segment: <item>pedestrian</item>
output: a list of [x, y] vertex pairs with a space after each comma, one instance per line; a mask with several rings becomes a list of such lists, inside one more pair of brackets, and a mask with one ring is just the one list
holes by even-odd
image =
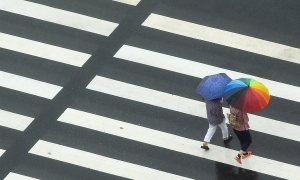
[[242, 164], [241, 158], [245, 158], [252, 154], [252, 151], [247, 151], [248, 148], [252, 142], [252, 138], [249, 129], [250, 127], [248, 122], [249, 122], [248, 114], [232, 107], [231, 105], [230, 107], [230, 113], [232, 113], [236, 115], [237, 121], [241, 121], [241, 123], [239, 127], [232, 126], [233, 129], [239, 140], [241, 148], [237, 156], [235, 156], [235, 160], [239, 163]]
[[217, 98], [219, 99], [208, 100], [210, 101], [205, 100], [206, 104], [207, 119], [208, 121], [209, 127], [204, 139], [203, 145], [200, 147], [206, 150], [209, 150], [208, 144], [216, 131], [218, 125], [221, 128], [222, 134], [223, 139], [224, 143], [228, 143], [232, 140], [232, 136], [230, 135], [229, 137], [228, 128], [225, 122], [225, 117], [223, 113], [222, 104], [222, 98]]

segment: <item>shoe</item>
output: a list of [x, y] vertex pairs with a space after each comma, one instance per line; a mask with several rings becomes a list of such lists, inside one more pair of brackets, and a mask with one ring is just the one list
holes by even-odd
[[252, 155], [252, 151], [247, 151], [247, 154], [246, 155], [242, 155], [242, 157], [243, 159], [251, 155]]
[[237, 156], [235, 156], [235, 160], [239, 163], [242, 164], [241, 158]]
[[232, 135], [229, 135], [228, 139], [226, 140], [224, 140], [223, 139], [224, 143], [228, 143], [233, 139]]
[[202, 149], [209, 150], [209, 147], [207, 146], [201, 146]]

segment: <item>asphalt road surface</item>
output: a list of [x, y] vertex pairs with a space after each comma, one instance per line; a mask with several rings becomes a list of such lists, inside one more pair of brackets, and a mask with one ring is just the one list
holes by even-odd
[[[300, 25], [300, 0], [263, 0], [240, 1], [236, 0], [55, 0], [0, 0], [0, 175], [0, 179], [11, 180], [41, 179], [46, 180], [157, 179], [250, 179], [264, 180], [269, 179], [300, 179], [300, 123], [299, 119], [300, 105], [300, 43], [299, 39]], [[211, 141], [209, 152], [200, 148], [208, 127], [204, 101], [195, 91], [204, 76], [218, 73], [225, 73], [233, 79], [244, 77], [250, 77], [262, 82], [269, 88], [271, 99], [269, 105], [261, 111], [249, 114], [251, 131], [253, 142], [248, 150], [254, 151], [252, 155], [239, 164], [233, 159], [239, 149], [239, 143], [230, 126], [228, 131], [235, 137], [229, 145], [224, 145], [219, 128]], [[228, 105], [224, 102], [224, 113], [228, 112]]]

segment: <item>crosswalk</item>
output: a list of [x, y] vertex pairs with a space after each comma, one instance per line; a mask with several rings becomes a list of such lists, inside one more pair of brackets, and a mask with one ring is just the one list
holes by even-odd
[[[208, 65], [189, 60], [176, 57], [139, 48], [126, 45], [124, 45], [116, 54], [114, 57], [129, 61], [147, 65], [183, 74], [200, 78], [204, 77], [208, 74], [217, 74], [218, 72], [222, 72], [230, 74], [233, 79], [236, 79], [240, 77], [250, 77], [258, 80], [263, 82], [271, 89], [270, 93], [274, 96], [286, 99], [295, 101], [299, 102], [297, 94], [295, 97], [296, 92], [299, 92], [300, 88], [299, 87], [270, 80], [248, 74], [237, 72], [230, 70]], [[158, 61], [153, 61], [154, 58]], [[200, 72], [199, 69], [204, 69]], [[276, 88], [280, 86], [282, 88]], [[172, 63], [172, 66], [169, 65]]]
[[77, 52], [63, 48], [30, 40], [10, 35], [2, 33], [1, 34], [1, 38], [3, 41], [1, 47], [12, 51], [16, 51], [22, 53], [54, 61], [71, 65], [80, 67], [89, 59], [91, 55], [83, 53]]
[[18, 179], [19, 180], [38, 180], [35, 178], [33, 178], [26, 176], [14, 173], [9, 173], [5, 179], [8, 180]]
[[9, 128], [14, 129], [21, 131], [24, 131], [28, 126], [34, 119], [33, 118], [18, 114], [10, 112], [4, 110], [0, 110], [0, 112], [2, 119], [0, 121], [1, 126], [4, 126]]
[[[12, 150], [9, 146], [29, 130], [37, 117], [41, 118], [42, 111], [58, 98], [61, 92], [82, 68], [93, 58], [100, 62], [98, 70], [91, 79], [83, 80], [87, 83], [83, 89], [74, 89], [71, 101], [51, 126], [28, 151], [6, 176], [4, 180], [57, 179], [250, 179], [299, 179], [300, 163], [299, 153], [300, 145], [300, 124], [297, 116], [300, 100], [300, 83], [296, 80], [300, 74], [300, 43], [283, 44], [277, 41], [278, 37], [270, 32], [267, 39], [229, 29], [219, 27], [205, 21], [195, 20], [193, 15], [201, 19], [198, 11], [190, 10], [191, 16], [186, 16], [186, 6], [177, 6], [175, 2], [158, 1], [154, 9], [144, 10], [149, 12], [138, 27], [133, 26], [132, 33], [116, 50], [113, 56], [103, 60], [97, 49], [107, 44], [114, 33], [123, 33], [117, 31], [127, 13], [136, 11], [145, 0], [105, 0], [97, 2], [74, 2], [73, 12], [69, 0], [63, 0], [58, 3], [45, 0], [0, 0], [0, 21], [12, 27], [19, 27], [19, 30], [13, 30], [8, 27], [0, 26], [0, 47], [2, 64], [9, 60], [12, 64], [27, 67], [14, 69], [8, 66], [0, 66], [0, 102], [20, 102], [23, 107], [8, 103], [0, 104], [0, 125], [4, 139], [0, 141], [0, 166], [2, 156]], [[240, 147], [236, 138], [228, 146], [224, 146], [219, 131], [215, 134], [209, 151], [203, 151], [200, 147], [207, 129], [205, 102], [193, 91], [204, 76], [224, 72], [233, 79], [244, 77], [250, 77], [262, 82], [269, 88], [272, 97], [270, 103], [265, 110], [249, 115], [253, 143], [250, 147], [254, 155], [244, 160], [240, 166], [233, 158]], [[95, 13], [93, 18], [89, 12], [85, 14], [80, 9], [98, 8], [104, 11], [111, 10], [110, 14]], [[234, 27], [238, 23], [228, 19], [228, 26]], [[207, 14], [207, 19], [218, 21], [215, 16]], [[198, 2], [188, 0], [184, 2], [196, 6]], [[20, 134], [20, 137], [10, 138], [10, 134]], [[224, 113], [230, 111], [224, 102]], [[120, 7], [124, 11], [118, 12], [113, 9]], [[257, 28], [254, 24], [248, 23], [250, 27]], [[283, 34], [281, 38], [288, 37]]]
[[196, 24], [191, 23], [168, 17], [156, 14], [151, 14], [145, 21], [142, 25], [145, 26], [172, 33], [192, 38], [226, 46], [267, 56], [300, 64], [299, 58], [300, 56], [300, 50], [296, 48], [292, 47], [251, 37], [235, 33]]
[[21, 0], [14, 0], [10, 1], [3, 1], [0, 9], [6, 11], [33, 18], [36, 18], [45, 21], [62, 25], [94, 33], [101, 35], [109, 36], [119, 24], [95, 18], [89, 17], [75, 13], [54, 8], [34, 3]]
[[140, 1], [141, 0], [112, 0], [115, 1], [123, 3], [130, 5], [136, 6]]

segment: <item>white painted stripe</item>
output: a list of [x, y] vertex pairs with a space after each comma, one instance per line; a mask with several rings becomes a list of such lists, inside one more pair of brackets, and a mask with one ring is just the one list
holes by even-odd
[[6, 111], [0, 109], [0, 126], [2, 126], [17, 130], [22, 131], [24, 131], [30, 124], [34, 119], [35, 118], [33, 118], [18, 114]]
[[1, 149], [0, 150], [0, 157], [4, 154], [5, 150]]
[[211, 147], [209, 151], [205, 151], [200, 148], [202, 142], [155, 130], [135, 125], [112, 119], [76, 110], [68, 108], [61, 116], [58, 120], [59, 121], [78, 126], [98, 131], [117, 136], [140, 142], [156, 146], [191, 155], [215, 161], [231, 165], [274, 176], [289, 179], [295, 179], [298, 175], [299, 170], [300, 172], [300, 167], [277, 161], [253, 155], [249, 158], [244, 160], [242, 165], [238, 164], [233, 158], [237, 153], [237, 150], [232, 150], [210, 144]]
[[141, 1], [139, 0], [112, 0], [114, 1], [122, 3], [131, 5], [135, 6]]
[[4, 180], [37, 180], [39, 179], [29, 177], [27, 176], [22, 175], [10, 172], [5, 178]]
[[26, 54], [51, 60], [58, 62], [80, 67], [89, 59], [91, 55], [59, 47], [39, 42], [27, 39], [2, 33], [0, 33], [0, 48], [2, 48]]
[[0, 77], [1, 81], [0, 82], [0, 86], [18, 91], [26, 93], [45, 98], [49, 99], [53, 99], [58, 92], [62, 89], [62, 87], [47, 83], [28, 78], [5, 72], [1, 71], [0, 72]]
[[8, 11], [9, 12], [42, 20], [74, 28], [106, 36], [109, 36], [115, 29], [119, 24], [115, 23], [83, 15], [67, 11], [54, 8], [47, 6], [26, 1], [22, 0], [0, 0], [0, 9], [4, 11]]
[[156, 179], [189, 179], [183, 177], [168, 173], [167, 173], [153, 169], [138, 165], [110, 158], [95, 154], [76, 149], [56, 144], [40, 140], [33, 146], [29, 153], [60, 161], [99, 171], [110, 174], [127, 178], [134, 179], [147, 179], [151, 180]]
[[184, 36], [209, 42], [226, 46], [250, 52], [267, 56], [291, 62], [300, 64], [300, 49], [260, 39], [231, 32], [213, 28], [180, 20], [152, 13], [145, 21], [142, 25], [152, 28], [168, 32]]
[[225, 73], [233, 79], [244, 77], [254, 78], [255, 79], [262, 82], [269, 90], [271, 95], [293, 101], [300, 102], [300, 87], [290, 85], [266, 79], [255, 76], [248, 74], [241, 73], [229, 70], [208, 65], [185, 59], [159, 53], [126, 45], [123, 45], [121, 48], [114, 56], [115, 57], [133, 62], [151, 66], [175, 72], [191, 76], [202, 78], [210, 74]]
[[[115, 96], [139, 102], [168, 109], [179, 112], [201, 117], [206, 119], [206, 110], [205, 103], [198, 101], [162, 92], [138, 86], [106, 78], [100, 76], [96, 76], [89, 84], [86, 88], [96, 91]], [[294, 125], [263, 117], [249, 114], [251, 129], [264, 133], [276, 136], [293, 140], [300, 142], [300, 136], [296, 136], [294, 135], [300, 132], [300, 126]], [[223, 108], [225, 113], [229, 112], [228, 108]], [[282, 131], [283, 128], [286, 131]]]

